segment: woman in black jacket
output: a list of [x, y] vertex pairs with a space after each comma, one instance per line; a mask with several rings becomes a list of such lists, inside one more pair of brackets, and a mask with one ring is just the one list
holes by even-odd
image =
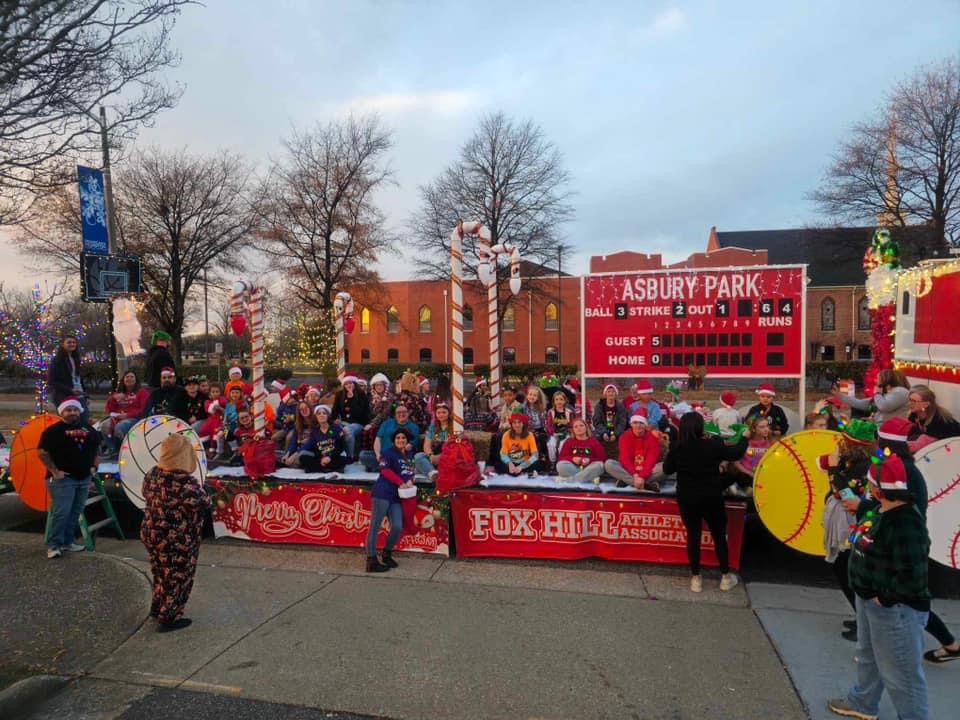
[[52, 392], [53, 405], [57, 406], [70, 396], [75, 397], [87, 408], [87, 399], [81, 376], [81, 363], [77, 337], [73, 335], [65, 335], [62, 339], [61, 346], [51, 360], [48, 370], [48, 384]]
[[727, 592], [739, 583], [737, 576], [730, 572], [726, 534], [727, 522], [723, 492], [726, 483], [721, 477], [718, 466], [721, 462], [738, 460], [746, 453], [747, 439], [744, 435], [736, 445], [727, 445], [720, 437], [705, 437], [703, 416], [695, 412], [688, 412], [681, 418], [677, 443], [671, 447], [663, 466], [664, 475], [677, 474], [677, 500], [681, 517], [687, 532], [687, 551], [692, 573], [690, 587], [691, 592], [701, 592], [700, 561], [701, 527], [704, 520], [713, 538], [722, 574], [720, 589]]
[[337, 391], [333, 405], [331, 421], [339, 422], [343, 426], [346, 449], [347, 462], [354, 462], [360, 450], [360, 438], [366, 425], [370, 422], [370, 405], [366, 395], [357, 386], [357, 380], [355, 376], [348, 375], [343, 378], [341, 388]]

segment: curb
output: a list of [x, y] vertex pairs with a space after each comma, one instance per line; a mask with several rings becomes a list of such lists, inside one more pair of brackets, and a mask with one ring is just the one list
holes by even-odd
[[65, 677], [48, 675], [37, 675], [16, 682], [0, 692], [0, 716], [6, 720], [16, 720], [24, 716], [45, 700], [57, 693], [69, 682], [69, 678]]

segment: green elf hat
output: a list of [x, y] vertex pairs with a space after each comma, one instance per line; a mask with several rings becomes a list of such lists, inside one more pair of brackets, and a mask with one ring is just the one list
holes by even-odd
[[682, 392], [679, 386], [672, 381], [668, 383], [665, 389], [674, 398], [674, 402], [678, 402], [680, 398]]
[[855, 444], [867, 445], [871, 444], [877, 440], [877, 425], [873, 421], [858, 419], [850, 419], [841, 429], [844, 439]]
[[154, 333], [152, 337], [152, 341], [154, 344], [159, 340], [172, 341], [172, 336], [167, 332], [159, 330]]
[[552, 372], [548, 371], [543, 376], [538, 379], [537, 383], [540, 388], [545, 390], [549, 388], [559, 388], [561, 385], [559, 378]]
[[710, 421], [704, 424], [704, 431], [708, 434], [714, 436], [720, 436], [724, 438], [725, 443], [735, 445], [739, 443], [748, 428], [748, 425], [739, 423], [731, 425], [729, 428], [735, 432], [732, 436], [721, 436], [718, 423]]

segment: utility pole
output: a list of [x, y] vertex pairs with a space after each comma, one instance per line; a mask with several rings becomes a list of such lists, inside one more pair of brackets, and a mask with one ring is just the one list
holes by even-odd
[[209, 360], [210, 350], [209, 343], [210, 339], [209, 328], [208, 299], [208, 288], [207, 269], [203, 268], [204, 294], [204, 310], [205, 332], [205, 364], [209, 365]]
[[[101, 139], [104, 186], [104, 191], [107, 213], [108, 237], [108, 254], [113, 255], [117, 249], [116, 221], [112, 188], [109, 148], [105, 108], [101, 105], [99, 109], [99, 119]], [[118, 380], [118, 363], [116, 342], [113, 331], [114, 312], [112, 300], [108, 304], [108, 330], [111, 371], [114, 387]]]
[[558, 258], [557, 294], [558, 345], [558, 353], [557, 355], [558, 365], [562, 365], [562, 351], [563, 347], [562, 324], [562, 283], [561, 279], [562, 269], [562, 246], [558, 244], [557, 250]]

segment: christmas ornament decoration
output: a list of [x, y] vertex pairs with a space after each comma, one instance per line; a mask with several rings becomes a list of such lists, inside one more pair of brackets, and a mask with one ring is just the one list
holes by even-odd
[[487, 289], [488, 311], [490, 382], [491, 393], [490, 398], [491, 411], [498, 411], [501, 403], [500, 392], [500, 360], [498, 307], [497, 261], [500, 255], [510, 255], [510, 276], [509, 286], [511, 294], [516, 295], [521, 289], [520, 268], [520, 254], [518, 248], [508, 243], [499, 243], [490, 247], [490, 234], [481, 232], [478, 237], [479, 261], [477, 272], [481, 284]]
[[49, 510], [51, 505], [47, 484], [47, 469], [40, 461], [37, 451], [41, 435], [47, 427], [61, 421], [57, 416], [47, 413], [42, 413], [31, 418], [14, 434], [11, 445], [8, 470], [9, 478], [23, 503], [34, 510], [45, 512]]
[[463, 258], [462, 241], [464, 236], [474, 236], [489, 243], [491, 237], [489, 230], [480, 222], [460, 222], [451, 232], [450, 238], [451, 256], [451, 303], [452, 307], [451, 330], [452, 365], [451, 370], [451, 388], [453, 404], [452, 419], [454, 433], [458, 434], [463, 432], [464, 398], [463, 347], [464, 343], [463, 332]]
[[112, 300], [113, 308], [113, 335], [127, 357], [143, 352], [140, 342], [142, 328], [137, 316], [137, 305], [129, 299], [124, 297], [117, 297]]
[[157, 463], [161, 445], [166, 437], [174, 433], [178, 433], [189, 439], [197, 455], [197, 467], [192, 474], [201, 484], [205, 483], [207, 468], [206, 456], [199, 438], [188, 423], [178, 418], [167, 415], [155, 415], [141, 420], [132, 426], [122, 441], [119, 459], [121, 485], [130, 502], [141, 510], [145, 507], [142, 491], [144, 477]]
[[347, 292], [338, 292], [334, 299], [333, 313], [335, 329], [337, 376], [342, 380], [346, 373], [345, 334], [351, 334], [355, 326], [355, 321], [353, 317], [354, 305], [351, 295]]
[[230, 299], [231, 315], [231, 325], [235, 331], [240, 322], [234, 325], [234, 320], [242, 320], [245, 328], [247, 312], [250, 319], [251, 340], [253, 401], [253, 410], [255, 437], [263, 438], [265, 426], [264, 408], [266, 395], [264, 383], [264, 333], [263, 310], [263, 290], [247, 280], [239, 280], [234, 283]]

